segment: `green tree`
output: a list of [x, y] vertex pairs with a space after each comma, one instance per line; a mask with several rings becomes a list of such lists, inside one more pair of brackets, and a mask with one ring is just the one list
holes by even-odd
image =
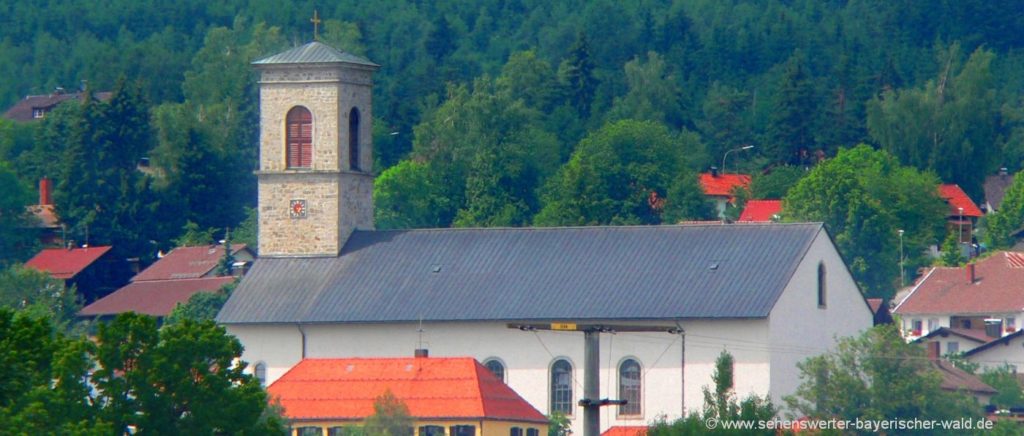
[[979, 48], [960, 66], [961, 53], [959, 43], [939, 52], [939, 76], [918, 88], [887, 91], [871, 100], [867, 108], [867, 126], [871, 137], [885, 149], [899, 158], [901, 162], [925, 170], [932, 170], [944, 181], [959, 184], [971, 197], [980, 198], [984, 177], [998, 164], [1002, 143], [998, 126], [1000, 101], [997, 97], [991, 66], [996, 56], [992, 51]]
[[961, 252], [961, 248], [957, 233], [949, 232], [948, 233], [941, 246], [942, 253], [940, 260], [942, 265], [952, 267], [959, 267], [963, 262], [963, 258]]
[[806, 61], [801, 51], [795, 51], [785, 65], [783, 75], [775, 96], [769, 130], [770, 134], [770, 158], [777, 162], [798, 165], [808, 164], [813, 161], [813, 155], [817, 148], [814, 133], [815, 114], [817, 113], [817, 99], [813, 82], [807, 70]]
[[780, 166], [772, 168], [767, 172], [753, 175], [750, 187], [751, 197], [754, 199], [780, 199], [786, 196], [789, 190], [799, 182], [808, 172], [803, 167], [795, 166]]
[[386, 170], [374, 180], [374, 211], [376, 227], [382, 229], [433, 228], [442, 227], [453, 218], [443, 215], [450, 207], [444, 189], [436, 178], [429, 165], [411, 160], [404, 160]]
[[585, 119], [589, 117], [591, 105], [593, 101], [598, 82], [594, 74], [595, 67], [591, 56], [589, 43], [586, 35], [580, 32], [575, 41], [569, 49], [568, 55], [559, 66], [558, 75], [570, 104], [577, 110], [581, 117]]
[[231, 242], [231, 238], [230, 229], [225, 229], [225, 236], [223, 244], [224, 250], [224, 254], [218, 262], [218, 265], [215, 273], [220, 276], [227, 276], [232, 275], [235, 261], [235, 258]]
[[625, 64], [625, 75], [629, 91], [621, 97], [616, 97], [606, 119], [610, 121], [624, 119], [647, 120], [679, 128], [683, 126], [683, 117], [680, 102], [682, 95], [676, 78], [672, 73], [664, 58], [656, 52], [648, 52], [646, 62], [636, 58]]
[[[684, 210], [681, 206], [690, 203], [684, 198], [673, 198], [666, 196], [675, 181], [692, 189], [696, 179], [681, 175], [688, 170], [683, 153], [700, 153], [703, 147], [692, 132], [677, 137], [662, 125], [647, 121], [623, 120], [609, 124], [581, 141], [569, 162], [552, 177], [545, 188], [543, 208], [534, 219], [534, 224], [545, 226], [570, 225], [643, 224], [657, 224], [663, 222], [664, 205], [678, 200], [670, 217], [676, 219], [700, 214]], [[675, 193], [683, 194], [685, 189], [679, 188]]]
[[34, 224], [34, 218], [29, 214], [27, 206], [33, 203], [31, 192], [30, 188], [21, 182], [8, 164], [0, 160], [0, 268], [12, 263], [26, 260], [36, 246], [34, 235], [29, 229]]
[[396, 398], [390, 390], [387, 390], [375, 399], [374, 404], [374, 414], [366, 418], [364, 429], [367, 436], [402, 436], [410, 433], [413, 427], [413, 419], [409, 414], [407, 406], [400, 399]]
[[[895, 325], [880, 325], [866, 331], [858, 337], [841, 338], [834, 351], [808, 359], [798, 364], [801, 372], [801, 383], [794, 395], [786, 398], [787, 405], [798, 414], [815, 418], [856, 420], [929, 419], [936, 420], [968, 418], [973, 419], [980, 417], [981, 407], [967, 393], [944, 390], [941, 386], [941, 375], [931, 367], [922, 347], [905, 342]], [[940, 431], [936, 434], [959, 434], [956, 430], [944, 433]]]
[[173, 240], [176, 247], [183, 247], [209, 245], [213, 243], [214, 239], [213, 235], [215, 230], [213, 228], [201, 229], [199, 225], [189, 220], [182, 229], [182, 234]]
[[749, 124], [751, 103], [751, 97], [748, 93], [722, 84], [716, 80], [708, 90], [702, 105], [702, 117], [695, 122], [707, 144], [710, 156], [722, 156], [730, 149], [753, 143], [753, 133]]
[[992, 248], [1010, 248], [1015, 242], [1013, 235], [1024, 223], [1024, 175], [1019, 171], [1014, 177], [1013, 181], [1007, 190], [999, 209], [989, 213], [984, 219], [985, 227], [985, 242]]
[[0, 307], [7, 307], [26, 311], [40, 317], [45, 316], [49, 317], [63, 330], [70, 328], [75, 319], [75, 315], [81, 307], [73, 287], [67, 288], [62, 280], [54, 279], [48, 273], [15, 264], [0, 270]]
[[996, 389], [998, 393], [992, 397], [990, 403], [1001, 409], [1006, 409], [1024, 406], [1024, 391], [1016, 376], [1016, 371], [1008, 365], [1003, 365], [983, 372], [979, 375], [983, 382]]
[[906, 263], [908, 268], [927, 265], [929, 261], [924, 254], [927, 246], [939, 242], [947, 206], [938, 196], [938, 179], [933, 175], [900, 165], [894, 157], [883, 151], [875, 151], [864, 144], [852, 149], [840, 150], [837, 156], [816, 166], [790, 190], [783, 201], [787, 221], [823, 221], [849, 266], [853, 276], [867, 296], [888, 298], [893, 294], [895, 281], [899, 274], [899, 253], [897, 230], [904, 230], [904, 250], [909, 259]]
[[194, 294], [184, 303], [178, 303], [165, 320], [165, 324], [173, 324], [182, 322], [185, 318], [195, 321], [213, 321], [229, 297], [232, 291], [237, 285], [237, 281], [223, 287], [215, 292], [201, 292]]

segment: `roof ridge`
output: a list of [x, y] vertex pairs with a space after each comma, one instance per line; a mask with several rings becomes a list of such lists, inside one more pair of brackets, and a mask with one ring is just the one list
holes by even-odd
[[701, 224], [667, 224], [645, 225], [640, 224], [628, 225], [599, 225], [589, 226], [585, 225], [569, 226], [535, 226], [513, 227], [504, 226], [498, 227], [449, 227], [401, 229], [382, 229], [368, 230], [358, 229], [354, 232], [370, 232], [374, 233], [395, 232], [427, 232], [450, 231], [464, 232], [475, 231], [552, 231], [568, 229], [654, 229], [677, 228], [696, 228], [700, 227], [717, 228], [727, 228], [731, 226], [748, 228], [757, 226], [774, 227], [820, 226], [824, 223], [818, 221], [765, 223], [758, 222], [738, 223], [723, 223], [717, 221], [713, 223]]

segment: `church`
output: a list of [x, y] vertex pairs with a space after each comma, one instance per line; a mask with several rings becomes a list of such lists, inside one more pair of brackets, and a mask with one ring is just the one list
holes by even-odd
[[715, 360], [724, 350], [735, 357], [735, 387], [739, 398], [752, 394], [768, 396], [778, 405], [800, 385], [797, 363], [830, 350], [838, 337], [855, 335], [872, 326], [872, 314], [825, 228], [819, 223], [769, 224], [374, 230], [373, 218], [372, 77], [379, 65], [315, 41], [254, 62], [260, 74], [259, 256], [217, 318], [245, 347], [243, 358], [266, 385], [275, 381], [305, 358], [361, 358], [410, 357], [415, 350], [426, 349], [432, 357], [474, 357], [542, 413], [565, 413], [571, 420], [573, 432], [583, 434], [584, 338], [578, 326], [603, 326], [598, 336], [599, 398], [627, 400], [625, 404], [600, 408], [601, 432], [612, 426], [641, 426], [663, 417], [672, 420], [703, 406], [702, 387], [711, 386]]

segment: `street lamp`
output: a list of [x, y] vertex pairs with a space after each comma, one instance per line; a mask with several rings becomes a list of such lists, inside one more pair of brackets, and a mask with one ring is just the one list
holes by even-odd
[[901, 282], [901, 288], [905, 287], [904, 264], [903, 237], [904, 233], [903, 228], [898, 230], [899, 238], [899, 247], [900, 255], [899, 262]]
[[726, 174], [726, 169], [725, 165], [728, 154], [734, 151], [740, 151], [747, 150], [751, 149], [755, 147], [754, 145], [748, 145], [737, 148], [726, 151], [723, 156], [721, 168], [722, 168], [722, 174]]
[[958, 207], [959, 216], [958, 221], [958, 250], [959, 248], [959, 244], [963, 243], [962, 231], [963, 217], [963, 207]]

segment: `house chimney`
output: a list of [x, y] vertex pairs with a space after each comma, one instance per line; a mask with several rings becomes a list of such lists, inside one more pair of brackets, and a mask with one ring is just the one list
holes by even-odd
[[975, 263], [969, 263], [965, 265], [966, 277], [968, 284], [972, 284], [976, 281], [975, 268]]
[[718, 169], [716, 166], [712, 166], [711, 168], [710, 166], [710, 172], [712, 177], [717, 177], [718, 175]]
[[940, 356], [940, 342], [936, 341], [932, 341], [927, 343], [927, 356], [930, 361], [937, 361]]
[[418, 348], [420, 349], [415, 349], [414, 353], [414, 357], [419, 358], [427, 358], [428, 356], [428, 349]]
[[42, 177], [39, 182], [39, 205], [51, 205], [52, 203], [51, 193], [52, 185], [51, 181], [46, 177]]

